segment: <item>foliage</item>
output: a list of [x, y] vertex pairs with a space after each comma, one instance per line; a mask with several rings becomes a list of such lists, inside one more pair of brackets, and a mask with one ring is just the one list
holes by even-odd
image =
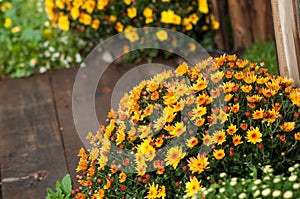
[[74, 35], [58, 30], [49, 26], [50, 24], [44, 11], [42, 0], [30, 0], [25, 3], [21, 0], [14, 0], [10, 1], [6, 0], [0, 0], [0, 45], [5, 48], [0, 48], [0, 76], [8, 75], [11, 77], [21, 77], [28, 76], [34, 73], [41, 73], [51, 69], [66, 67], [77, 64], [81, 62], [80, 50], [84, 45], [83, 41], [79, 41]]
[[[118, 1], [100, 0], [79, 0], [75, 1], [57, 0], [46, 0], [46, 8], [49, 18], [54, 26], [58, 26], [61, 30], [75, 32], [80, 35], [86, 41], [90, 44], [96, 44], [104, 39], [121, 32], [131, 31], [136, 28], [149, 27], [158, 27], [172, 29], [183, 33], [200, 42], [205, 40], [209, 31], [218, 29], [219, 23], [215, 20], [213, 15], [209, 13], [209, 9], [207, 0], [195, 0], [183, 1], [177, 0], [173, 1], [167, 0], [122, 0]], [[149, 50], [137, 51], [130, 54], [132, 55], [126, 59], [132, 61], [141, 58], [155, 57], [159, 53], [157, 49], [147, 49]], [[138, 44], [139, 36], [133, 30], [132, 34], [127, 34], [126, 38], [132, 43]], [[169, 39], [162, 34], [159, 39], [162, 41]]]
[[[120, 102], [118, 111], [111, 110], [108, 114], [107, 125], [101, 126], [95, 134], [89, 133], [87, 137], [93, 146], [90, 150], [81, 149], [78, 154], [80, 158], [77, 169], [80, 186], [72, 191], [72, 198], [182, 198], [195, 197], [202, 189], [208, 190], [212, 183], [218, 183], [220, 173], [225, 173], [231, 178], [259, 179], [266, 180], [263, 167], [270, 165], [274, 171], [274, 175], [288, 176], [289, 172], [286, 168], [292, 167], [299, 168], [294, 164], [299, 158], [300, 123], [299, 112], [300, 102], [299, 89], [292, 87], [293, 80], [269, 74], [264, 66], [244, 60], [237, 59], [235, 55], [229, 56], [224, 55], [217, 58], [206, 60], [189, 69], [186, 63], [181, 64], [175, 71], [166, 71], [159, 74], [150, 80], [141, 82], [129, 93], [124, 95]], [[293, 195], [298, 190], [291, 190]], [[295, 185], [287, 184], [288, 188]]]
[[251, 60], [255, 62], [260, 62], [258, 61], [264, 60], [265, 65], [268, 69], [268, 71], [272, 74], [278, 75], [279, 74], [278, 67], [276, 50], [274, 41], [267, 41], [265, 42], [258, 42], [254, 44], [249, 48], [247, 48], [245, 53], [243, 54], [243, 58], [246, 59]]
[[49, 187], [47, 190], [47, 195], [46, 199], [69, 199], [71, 194], [72, 186], [72, 184], [71, 179], [69, 174], [67, 174], [62, 180], [61, 182], [59, 181], [56, 182], [56, 192], [52, 191]]

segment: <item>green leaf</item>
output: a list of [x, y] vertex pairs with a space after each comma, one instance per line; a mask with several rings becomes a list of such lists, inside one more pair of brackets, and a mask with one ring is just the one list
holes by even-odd
[[68, 174], [62, 179], [61, 188], [64, 194], [68, 194], [70, 193], [72, 189], [72, 185], [71, 178], [69, 174]]

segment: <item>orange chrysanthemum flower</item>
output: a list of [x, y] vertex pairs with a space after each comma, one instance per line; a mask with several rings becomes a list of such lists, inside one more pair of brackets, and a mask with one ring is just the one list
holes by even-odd
[[242, 136], [238, 135], [234, 135], [232, 139], [234, 146], [236, 146], [244, 142], [240, 141], [242, 140]]
[[252, 88], [252, 86], [250, 85], [242, 85], [241, 88], [243, 92], [247, 93], [251, 92]]
[[198, 143], [198, 138], [194, 137], [191, 137], [191, 138], [187, 140], [186, 145], [190, 148], [191, 148], [195, 147]]
[[294, 134], [295, 141], [296, 140], [298, 140], [299, 142], [300, 138], [300, 132], [298, 132]]
[[260, 108], [260, 110], [256, 110], [252, 115], [252, 118], [257, 120], [258, 119], [262, 119], [263, 118], [264, 110]]
[[203, 172], [207, 167], [209, 165], [208, 158], [204, 156], [200, 156], [200, 154], [198, 154], [197, 157], [193, 157], [189, 158], [188, 163], [189, 170], [193, 173], [191, 174], [193, 174], [197, 172], [199, 174]]
[[231, 124], [230, 127], [229, 125], [227, 130], [226, 130], [229, 135], [234, 135], [232, 134], [236, 133], [237, 129], [238, 130], [236, 126], [236, 125]]
[[247, 131], [248, 125], [247, 123], [246, 123], [241, 123], [240, 126], [241, 129], [245, 131], [246, 129]]
[[239, 103], [235, 104], [231, 107], [231, 112], [236, 113], [240, 112], [239, 111], [239, 107], [240, 109], [239, 104]]
[[284, 122], [284, 124], [279, 126], [284, 132], [290, 132], [294, 130], [295, 128], [295, 122]]

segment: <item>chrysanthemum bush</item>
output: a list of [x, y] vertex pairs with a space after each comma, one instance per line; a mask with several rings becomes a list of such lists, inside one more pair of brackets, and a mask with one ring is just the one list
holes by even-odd
[[[297, 195], [294, 183], [286, 183], [283, 188], [267, 181], [281, 175], [281, 180], [293, 178], [289, 175], [296, 176], [297, 184], [299, 180], [299, 157], [300, 123], [299, 112], [300, 101], [299, 88], [293, 88], [293, 80], [269, 74], [263, 63], [254, 63], [231, 56], [224, 55], [217, 58], [210, 58], [190, 68], [186, 63], [181, 64], [174, 72], [166, 71], [161, 73], [149, 80], [143, 81], [130, 92], [124, 96], [120, 102], [118, 111], [111, 110], [108, 115], [106, 126], [101, 126], [95, 134], [89, 133], [87, 137], [93, 146], [90, 150], [81, 149], [79, 153], [80, 160], [77, 169], [78, 174], [77, 178], [80, 185], [72, 190], [72, 197], [77, 198], [179, 198], [202, 197], [224, 193], [222, 186], [228, 193], [235, 192], [244, 195], [250, 193], [247, 186], [252, 184], [251, 179], [260, 180], [267, 185], [259, 189], [270, 189], [270, 194], [277, 190], [282, 194], [290, 194]], [[229, 189], [228, 185], [234, 178], [240, 189]], [[266, 168], [272, 167], [272, 173], [266, 174]]]
[[[136, 28], [149, 27], [158, 27], [172, 29], [183, 33], [195, 39], [199, 42], [203, 41], [209, 31], [218, 29], [219, 24], [214, 17], [209, 11], [209, 6], [207, 0], [195, 0], [181, 1], [177, 0], [173, 1], [167, 0], [122, 0], [118, 1], [108, 0], [78, 0], [74, 1], [64, 0], [45, 0], [46, 10], [53, 25], [65, 31], [70, 31], [75, 32], [80, 35], [87, 41], [89, 41], [90, 47], [102, 40], [121, 32], [133, 30]], [[157, 49], [146, 50], [148, 52], [132, 53], [127, 56], [131, 56], [131, 60], [135, 60], [139, 57], [155, 57], [158, 53]], [[137, 34], [133, 31], [125, 36], [130, 42], [135, 43], [139, 39]], [[167, 40], [166, 35], [161, 32], [157, 34], [160, 40]]]

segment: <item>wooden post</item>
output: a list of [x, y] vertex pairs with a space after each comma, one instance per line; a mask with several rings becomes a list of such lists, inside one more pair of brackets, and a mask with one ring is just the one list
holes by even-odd
[[295, 85], [299, 87], [300, 85], [300, 43], [299, 20], [299, 10], [300, 0], [272, 0], [272, 6], [275, 32], [277, 51], [280, 73], [280, 75], [291, 78], [295, 80]]

